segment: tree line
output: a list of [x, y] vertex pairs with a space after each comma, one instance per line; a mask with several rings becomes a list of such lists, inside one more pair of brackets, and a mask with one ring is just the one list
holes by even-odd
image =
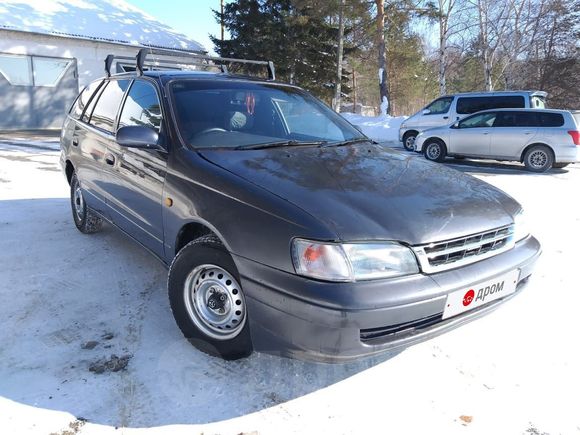
[[217, 52], [222, 56], [275, 61], [278, 79], [302, 86], [321, 98], [338, 111], [345, 107], [372, 106], [381, 111], [393, 115], [411, 114], [439, 95], [458, 92], [526, 89], [547, 91], [549, 107], [580, 109], [580, 0], [243, 0], [237, 0], [228, 3], [214, 13], [217, 21], [228, 31], [229, 37], [211, 37]]

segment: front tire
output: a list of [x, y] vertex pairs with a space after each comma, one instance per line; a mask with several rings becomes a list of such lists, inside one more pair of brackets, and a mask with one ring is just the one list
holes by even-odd
[[554, 159], [552, 152], [548, 147], [541, 145], [533, 146], [527, 150], [524, 156], [524, 163], [526, 167], [529, 171], [540, 173], [548, 171], [552, 167]]
[[177, 324], [185, 337], [198, 349], [210, 355], [220, 357], [227, 360], [233, 360], [249, 356], [253, 349], [250, 335], [246, 302], [240, 283], [239, 274], [232, 258], [215, 235], [207, 235], [194, 240], [181, 249], [171, 264], [168, 281], [168, 289], [171, 308]]
[[85, 234], [90, 234], [95, 233], [101, 230], [103, 222], [101, 218], [94, 212], [90, 208], [85, 202], [80, 184], [75, 173], [72, 175], [70, 186], [70, 196], [73, 218], [75, 225], [79, 231]]
[[441, 141], [436, 139], [431, 139], [426, 142], [424, 146], [424, 155], [426, 159], [431, 161], [438, 162], [444, 162], [447, 152], [445, 144]]
[[418, 133], [414, 131], [409, 131], [404, 134], [403, 139], [403, 144], [404, 148], [408, 151], [414, 151], [414, 146], [416, 138]]

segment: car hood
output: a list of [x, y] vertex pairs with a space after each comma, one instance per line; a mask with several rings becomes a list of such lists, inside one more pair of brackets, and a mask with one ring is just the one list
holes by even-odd
[[209, 161], [253, 183], [290, 202], [320, 220], [342, 240], [396, 240], [413, 245], [459, 237], [510, 224], [520, 207], [517, 202], [497, 188], [453, 169], [369, 143], [335, 147], [290, 147], [256, 150], [204, 150], [199, 152]]

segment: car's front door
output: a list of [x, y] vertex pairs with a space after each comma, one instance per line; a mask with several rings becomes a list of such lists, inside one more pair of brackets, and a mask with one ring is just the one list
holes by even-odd
[[[158, 255], [163, 256], [163, 242], [162, 201], [167, 164], [167, 153], [163, 151], [124, 147], [112, 140], [107, 149], [105, 170], [107, 178], [109, 179], [107, 201], [116, 224], [129, 234]], [[162, 133], [162, 120], [160, 100], [155, 84], [144, 79], [136, 79], [130, 87], [119, 114], [118, 128], [125, 126], [145, 126]]]
[[458, 122], [450, 131], [448, 149], [448, 153], [459, 155], [488, 156], [490, 151], [490, 146], [492, 126], [496, 117], [496, 112], [487, 112], [473, 115]]
[[523, 149], [532, 139], [538, 133], [539, 120], [538, 113], [529, 111], [501, 111], [496, 118], [492, 132], [490, 151], [491, 156], [519, 159]]
[[451, 122], [450, 117], [450, 109], [454, 99], [454, 97], [442, 97], [432, 102], [422, 111], [420, 119], [418, 123], [419, 127], [423, 130], [429, 128], [445, 125], [449, 124]]

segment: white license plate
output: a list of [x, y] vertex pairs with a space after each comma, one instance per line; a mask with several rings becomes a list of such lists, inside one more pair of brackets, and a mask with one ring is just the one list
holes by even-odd
[[456, 291], [448, 295], [442, 318], [445, 319], [479, 307], [492, 301], [509, 295], [515, 292], [519, 276], [519, 270], [515, 270], [492, 279], [475, 284], [467, 288]]

